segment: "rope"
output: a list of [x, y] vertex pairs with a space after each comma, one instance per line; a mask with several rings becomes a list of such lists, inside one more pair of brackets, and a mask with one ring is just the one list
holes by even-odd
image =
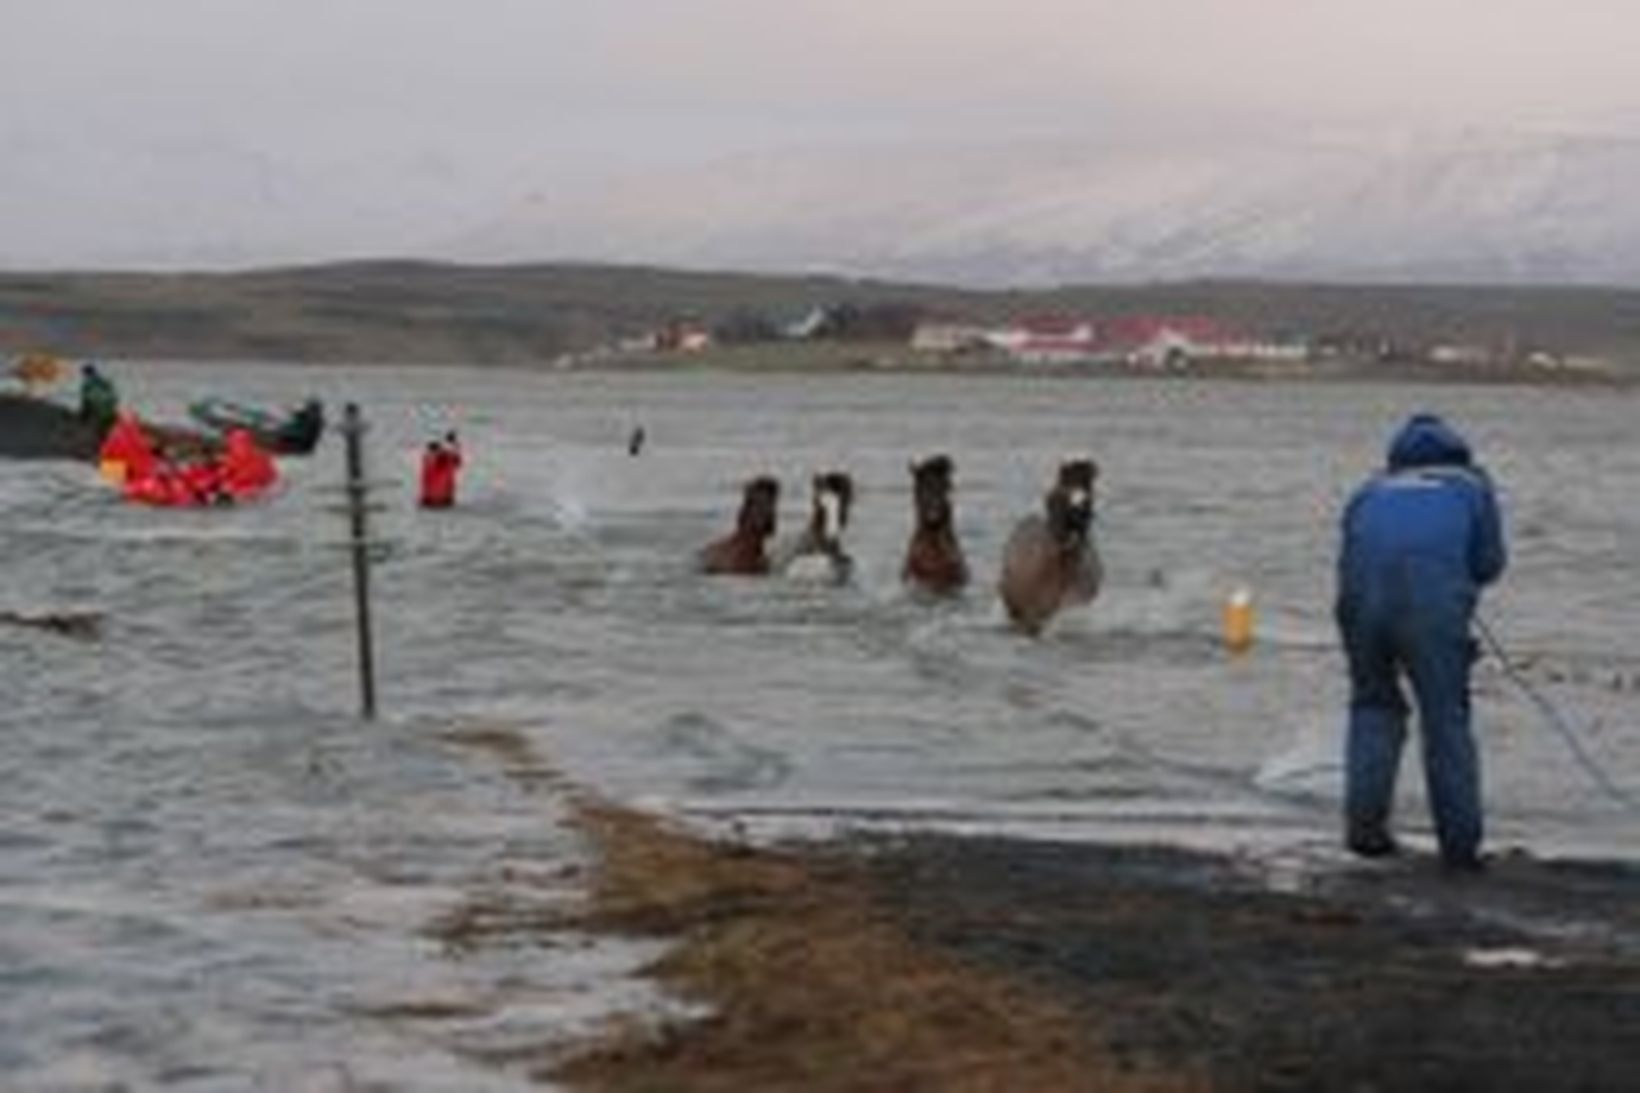
[[1559, 711], [1517, 668], [1484, 618], [1477, 614], [1474, 618], [1474, 624], [1483, 641], [1501, 665], [1506, 675], [1543, 715], [1543, 719], [1562, 739], [1579, 765], [1596, 785], [1614, 801], [1630, 811], [1640, 813], [1640, 801], [1611, 779], [1590, 754], [1576, 732]]

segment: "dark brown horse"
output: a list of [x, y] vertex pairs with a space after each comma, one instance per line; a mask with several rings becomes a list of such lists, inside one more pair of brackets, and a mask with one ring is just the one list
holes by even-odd
[[1103, 573], [1101, 562], [1091, 539], [1096, 463], [1080, 458], [1061, 464], [1056, 483], [1044, 499], [1044, 513], [1023, 519], [1014, 530], [1004, 550], [999, 592], [1014, 626], [1034, 636], [1063, 608], [1089, 603], [1098, 595]]
[[771, 569], [765, 543], [775, 533], [779, 495], [779, 482], [772, 477], [760, 476], [746, 483], [735, 529], [731, 534], [710, 544], [699, 553], [699, 566], [704, 573], [718, 575], [767, 575]]
[[969, 579], [968, 567], [955, 532], [951, 495], [954, 465], [948, 456], [941, 454], [911, 465], [915, 526], [908, 544], [902, 571], [902, 580], [923, 591], [936, 595], [948, 595], [960, 591]]
[[848, 524], [854, 492], [851, 476], [843, 472], [834, 471], [815, 475], [812, 481], [811, 518], [803, 534], [784, 559], [783, 571], [791, 577], [840, 583], [846, 582], [852, 573], [853, 561], [842, 546], [841, 537]]

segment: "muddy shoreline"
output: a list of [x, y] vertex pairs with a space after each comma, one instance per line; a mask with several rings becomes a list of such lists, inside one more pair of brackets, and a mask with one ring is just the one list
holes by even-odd
[[1640, 871], [1631, 866], [1539, 862], [1523, 856], [1499, 860], [1483, 878], [1455, 879], [1424, 858], [1294, 880], [1298, 891], [1278, 892], [1249, 864], [1175, 851], [978, 839], [916, 838], [869, 851], [868, 872], [876, 896], [920, 942], [1033, 982], [1097, 1022], [1114, 1050], [1203, 1070], [1217, 1089], [1423, 1089], [1560, 1090], [1632, 1089], [1640, 1075]]
[[[1627, 1090], [1640, 1078], [1640, 870], [1631, 865], [1548, 863], [1521, 856], [1500, 860], [1481, 878], [1453, 879], [1422, 858], [1276, 879], [1258, 863], [1173, 850], [929, 835], [761, 849], [712, 843], [643, 817], [592, 824], [591, 835], [620, 879], [595, 881], [593, 924], [669, 938], [676, 946], [654, 971], [671, 988], [715, 1013], [696, 1023], [622, 1034], [552, 1073], [577, 1089], [875, 1089]], [[1051, 1028], [1051, 1049], [1025, 1029], [994, 1029], [970, 1074], [916, 1054], [972, 1050], [975, 1007], [988, 1012], [1004, 1000]], [[892, 998], [904, 1027], [960, 1030], [954, 1039], [924, 1031], [884, 1046], [882, 998]]]
[[576, 1089], [618, 1093], [764, 1091], [952, 1093], [1197, 1090], [1344, 1090], [1629, 1091], [1640, 1076], [1640, 862], [1545, 861], [1515, 850], [1492, 859], [1483, 875], [1449, 875], [1424, 853], [1377, 862], [1308, 856], [1210, 854], [1180, 849], [928, 833], [852, 834], [821, 841], [760, 843], [732, 825], [706, 831], [596, 798], [563, 779], [521, 736], [505, 731], [481, 737], [512, 777], [565, 798], [569, 820], [592, 853], [579, 908], [567, 913], [499, 915], [481, 899], [453, 910], [430, 933], [454, 953], [548, 941], [565, 930], [663, 941], [665, 953], [646, 970], [682, 1008], [617, 1021], [594, 1043], [486, 1060]]

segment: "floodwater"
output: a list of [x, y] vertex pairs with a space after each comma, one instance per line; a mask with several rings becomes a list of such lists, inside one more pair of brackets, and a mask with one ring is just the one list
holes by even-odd
[[[585, 856], [554, 802], [448, 738], [459, 727], [515, 727], [560, 771], [607, 795], [758, 834], [907, 826], [1206, 846], [1333, 869], [1344, 685], [1329, 614], [1337, 509], [1406, 412], [1439, 409], [1466, 431], [1500, 483], [1515, 560], [1483, 610], [1529, 680], [1575, 728], [1611, 780], [1640, 793], [1640, 512], [1633, 503], [1640, 467], [1634, 394], [1517, 388], [1230, 384], [987, 377], [663, 375], [148, 365], [115, 370], [130, 401], [164, 420], [204, 393], [289, 404], [310, 393], [364, 405], [386, 557], [374, 574], [382, 720], [356, 721], [352, 605], [339, 499], [340, 440], [285, 464], [286, 488], [267, 503], [234, 511], [168, 512], [123, 505], [79, 465], [0, 463], [0, 610], [100, 612], [100, 641], [0, 628], [0, 1071], [6, 1088], [344, 1089], [359, 1079], [424, 1089], [514, 1088], [520, 1079], [470, 1057], [585, 1030], [612, 1008], [647, 1002], [626, 973], [645, 950], [570, 938], [548, 952], [449, 955], [422, 931], [465, 894]], [[1640, 858], [1640, 819], [1596, 787], [1516, 685], [1488, 660], [1475, 676], [1492, 844], [1554, 856]], [[1087, 452], [1100, 461], [1105, 593], [1034, 642], [1007, 631], [989, 586], [1010, 524], [1037, 504], [1059, 458]], [[785, 533], [804, 521], [809, 475], [835, 466], [853, 472], [860, 492], [848, 538], [859, 565], [850, 588], [695, 576], [690, 555], [730, 525], [745, 477], [779, 474]], [[937, 451], [956, 459], [958, 526], [978, 580], [966, 601], [932, 606], [905, 596], [896, 578], [911, 511], [907, 460]], [[421, 514], [411, 504], [419, 444], [453, 425], [470, 452], [458, 510]], [[1233, 658], [1218, 643], [1221, 600], [1239, 584], [1255, 593], [1258, 644]], [[1415, 746], [1403, 772], [1402, 827], [1428, 844]], [[466, 1017], [420, 1033], [379, 1014], [433, 1003]], [[625, 441], [640, 422], [649, 444], [633, 459]]]

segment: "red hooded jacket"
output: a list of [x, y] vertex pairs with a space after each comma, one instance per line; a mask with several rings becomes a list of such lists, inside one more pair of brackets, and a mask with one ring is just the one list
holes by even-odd
[[424, 452], [421, 473], [421, 506], [427, 508], [448, 508], [454, 504], [458, 472], [462, 465], [462, 456], [460, 448], [432, 442]]

